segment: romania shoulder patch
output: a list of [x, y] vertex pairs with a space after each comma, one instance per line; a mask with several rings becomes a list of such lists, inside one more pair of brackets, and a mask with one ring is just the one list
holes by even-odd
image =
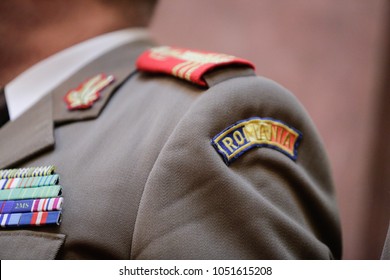
[[167, 45], [150, 49], [141, 54], [136, 63], [138, 70], [153, 73], [161, 73], [175, 76], [179, 78], [184, 79], [200, 86], [206, 87], [207, 85], [203, 77], [205, 73], [219, 67], [231, 65], [240, 65], [247, 66], [254, 69], [254, 65], [249, 61], [229, 55], [209, 52], [203, 52], [185, 49], [168, 47]]
[[224, 160], [227, 165], [238, 158], [247, 151], [256, 147], [258, 148], [263, 147], [274, 149], [286, 155], [295, 161], [297, 158], [297, 150], [303, 134], [298, 130], [289, 126], [281, 121], [270, 118], [263, 118], [255, 117], [246, 120], [242, 120], [228, 127], [213, 138], [211, 142], [218, 153], [221, 154]]

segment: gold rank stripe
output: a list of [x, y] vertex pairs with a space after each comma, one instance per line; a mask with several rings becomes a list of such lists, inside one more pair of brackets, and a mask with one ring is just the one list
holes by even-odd
[[21, 178], [29, 177], [44, 176], [52, 175], [55, 171], [55, 166], [51, 165], [48, 166], [34, 167], [15, 169], [8, 169], [0, 170], [0, 179]]
[[201, 66], [203, 65], [202, 63], [198, 62], [186, 61], [186, 62], [178, 64], [173, 68], [172, 73], [174, 76], [191, 81], [191, 74]]

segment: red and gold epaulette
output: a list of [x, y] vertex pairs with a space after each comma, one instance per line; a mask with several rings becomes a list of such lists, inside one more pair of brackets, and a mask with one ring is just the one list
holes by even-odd
[[235, 65], [247, 66], [253, 69], [255, 68], [251, 62], [234, 56], [223, 54], [197, 51], [165, 46], [161, 46], [159, 47], [151, 48], [140, 55], [136, 63], [138, 70], [153, 73], [162, 73], [175, 76], [201, 86], [207, 86], [203, 76], [206, 73], [217, 68], [225, 67]]

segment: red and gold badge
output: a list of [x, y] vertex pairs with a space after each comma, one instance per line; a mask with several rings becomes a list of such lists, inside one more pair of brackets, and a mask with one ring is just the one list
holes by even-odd
[[64, 100], [66, 102], [68, 110], [86, 109], [91, 108], [94, 103], [100, 98], [100, 92], [115, 80], [112, 75], [99, 74], [85, 81], [76, 88], [71, 90], [65, 95]]

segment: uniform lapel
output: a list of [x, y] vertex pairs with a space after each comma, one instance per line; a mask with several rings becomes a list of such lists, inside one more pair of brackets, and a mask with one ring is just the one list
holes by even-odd
[[35, 155], [45, 150], [52, 148], [54, 144], [52, 110], [52, 99], [50, 95], [47, 95], [34, 106], [24, 114], [14, 121], [9, 122], [0, 129], [0, 168], [5, 168], [18, 163]]
[[[135, 72], [135, 61], [140, 54], [147, 48], [152, 46], [151, 41], [137, 41], [132, 43], [121, 46], [111, 52], [107, 53], [90, 63], [68, 79], [49, 94], [43, 98], [29, 110], [17, 119], [15, 121], [9, 122], [0, 129], [0, 168], [8, 168], [19, 164], [26, 160], [31, 158], [44, 151], [53, 149], [55, 144], [54, 133], [55, 126], [61, 125], [72, 122], [97, 118], [119, 86]], [[89, 109], [83, 110], [69, 111], [64, 101], [64, 97], [68, 91], [76, 88], [86, 80], [100, 73], [114, 76], [115, 81], [101, 91], [101, 98]]]
[[[124, 45], [112, 51], [107, 53], [89, 64], [67, 80], [53, 91], [53, 108], [55, 125], [82, 120], [94, 119], [100, 114], [109, 100], [115, 92], [115, 91], [135, 70], [135, 62], [137, 58], [143, 51], [152, 46], [151, 41], [139, 41]], [[68, 91], [79, 87], [82, 83], [96, 75], [101, 73], [108, 75], [114, 75], [115, 81], [109, 85], [100, 92], [100, 99], [89, 109], [71, 111], [67, 109], [66, 103], [64, 101], [64, 97]]]

